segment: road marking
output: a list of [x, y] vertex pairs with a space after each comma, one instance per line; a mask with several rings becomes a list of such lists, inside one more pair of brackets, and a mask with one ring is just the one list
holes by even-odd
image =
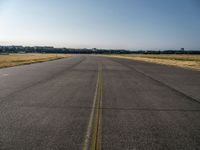
[[0, 76], [4, 77], [9, 75], [7, 74], [0, 74]]
[[98, 76], [96, 86], [95, 94], [93, 102], [92, 110], [90, 116], [90, 117], [86, 134], [83, 147], [83, 150], [101, 150], [101, 142], [102, 134], [101, 136], [102, 128], [102, 104], [103, 84], [102, 85], [103, 81], [102, 66], [102, 65], [99, 64], [98, 67]]

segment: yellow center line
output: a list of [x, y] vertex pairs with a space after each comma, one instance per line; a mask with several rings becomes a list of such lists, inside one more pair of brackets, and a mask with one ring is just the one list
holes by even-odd
[[94, 97], [92, 110], [90, 116], [90, 117], [86, 134], [83, 147], [83, 150], [101, 150], [101, 141], [102, 123], [102, 96], [103, 92], [102, 88], [103, 86], [102, 81], [103, 83], [102, 65], [98, 65], [98, 76], [96, 86], [95, 96]]

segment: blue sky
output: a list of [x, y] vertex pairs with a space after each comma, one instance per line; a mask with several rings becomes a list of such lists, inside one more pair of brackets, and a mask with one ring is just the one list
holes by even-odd
[[0, 0], [0, 45], [28, 45], [32, 46], [37, 45], [46, 45], [58, 47], [93, 48], [93, 47], [102, 48], [120, 48], [136, 50], [137, 49], [179, 49], [184, 46], [187, 49], [200, 49], [200, 0]]

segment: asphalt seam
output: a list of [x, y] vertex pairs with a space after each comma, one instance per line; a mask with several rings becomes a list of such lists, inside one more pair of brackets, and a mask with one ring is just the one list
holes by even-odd
[[37, 106], [26, 106], [20, 105], [18, 106], [14, 106], [17, 107], [32, 108], [50, 109], [57, 109], [57, 108], [66, 110], [73, 109], [93, 109], [108, 110], [121, 110], [126, 111], [130, 110], [135, 111], [178, 111], [176, 112], [181, 111], [189, 112], [192, 111], [190, 112], [194, 111], [192, 112], [198, 111], [196, 112], [200, 111], [200, 109], [178, 109], [180, 108], [174, 109], [170, 109], [162, 108], [164, 109], [160, 108], [162, 109], [150, 108], [127, 108], [119, 107], [121, 108], [113, 107], [103, 107], [99, 108], [95, 107], [91, 107], [77, 106], [62, 107], [60, 106], [43, 106], [45, 107]]
[[104, 110], [113, 110], [128, 111], [150, 111], [148, 112], [158, 111], [163, 112], [161, 111], [166, 112], [200, 112], [200, 110], [196, 109], [192, 110], [180, 109], [150, 109], [146, 108], [148, 109], [144, 108], [101, 108]]
[[[60, 77], [66, 70], [62, 71], [64, 70], [60, 71], [62, 72], [58, 72], [54, 74], [48, 78], [47, 78], [44, 80], [39, 81], [30, 85], [23, 87], [23, 88], [13, 92], [13, 93], [10, 94], [4, 97], [1, 97], [0, 100], [1, 100], [0, 104], [1, 104], [5, 101], [7, 101], [7, 98], [12, 97], [16, 94], [23, 91], [34, 87], [41, 84], [44, 84], [53, 79]], [[82, 63], [86, 58], [84, 56], [81, 60], [71, 65], [70, 67], [66, 68], [68, 72], [72, 70], [71, 69]]]
[[149, 75], [141, 71], [140, 71], [137, 69], [129, 65], [126, 65], [122, 63], [117, 61], [118, 60], [112, 60], [124, 66], [127, 66], [125, 67], [132, 69], [130, 70], [135, 70], [137, 72], [150, 79], [157, 83], [158, 83], [163, 86], [166, 87], [172, 91], [173, 91], [186, 98], [191, 101], [195, 102], [199, 104], [200, 102], [200, 100], [197, 99], [190, 95], [188, 95], [184, 93], [183, 92], [176, 89], [161, 81], [157, 79], [156, 79]]

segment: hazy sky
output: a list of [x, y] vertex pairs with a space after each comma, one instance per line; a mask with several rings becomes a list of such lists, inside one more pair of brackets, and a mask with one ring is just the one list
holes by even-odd
[[113, 48], [138, 49], [179, 49], [184, 46], [187, 49], [200, 49], [200, 0], [0, 0], [0, 45], [46, 45], [58, 47], [85, 47], [90, 48], [94, 47], [101, 48]]

